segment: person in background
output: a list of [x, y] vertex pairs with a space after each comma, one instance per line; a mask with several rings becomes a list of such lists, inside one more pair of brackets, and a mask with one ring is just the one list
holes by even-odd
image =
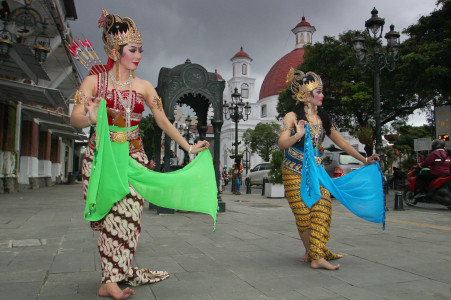
[[240, 189], [242, 182], [242, 171], [243, 169], [241, 163], [241, 159], [237, 158], [235, 161], [233, 169], [233, 179], [235, 183], [235, 187], [234, 194], [237, 195], [241, 195], [240, 190]]
[[445, 149], [445, 142], [439, 139], [435, 139], [432, 143], [431, 147], [432, 151], [426, 159], [422, 162], [418, 164], [418, 168], [429, 168], [429, 170], [425, 170], [418, 174], [416, 180], [416, 188], [418, 193], [415, 197], [423, 197], [427, 192], [429, 184], [435, 179], [441, 176], [445, 176], [451, 173], [451, 149]]
[[224, 173], [222, 163], [220, 160], [219, 165], [219, 175], [220, 173], [219, 187], [218, 189], [220, 194], [222, 194], [223, 191], [225, 186], [224, 181]]

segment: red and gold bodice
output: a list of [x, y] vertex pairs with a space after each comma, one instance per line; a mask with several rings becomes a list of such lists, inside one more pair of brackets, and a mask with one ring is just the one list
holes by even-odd
[[[98, 91], [97, 96], [105, 99], [107, 108], [109, 109], [116, 115], [122, 112], [125, 120], [125, 109], [121, 103], [120, 97], [121, 95], [124, 100], [129, 98], [130, 90], [123, 90], [123, 91], [112, 89], [114, 90], [108, 90], [108, 73], [99, 73], [98, 76]], [[131, 126], [139, 125], [144, 109], [145, 100], [143, 96], [139, 93], [133, 90], [132, 89], [131, 104]], [[108, 115], [108, 119], [109, 125], [113, 125], [113, 120], [112, 116]], [[120, 93], [120, 96], [117, 94]]]

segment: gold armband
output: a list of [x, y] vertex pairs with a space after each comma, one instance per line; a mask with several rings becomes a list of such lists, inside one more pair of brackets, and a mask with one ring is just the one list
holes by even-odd
[[83, 91], [77, 90], [74, 99], [74, 104], [77, 105], [83, 104], [90, 98], [86, 96]]
[[282, 132], [286, 130], [292, 130], [293, 128], [288, 127], [288, 126], [285, 121], [284, 119], [280, 127], [280, 132]]
[[162, 102], [160, 97], [155, 96], [153, 100], [150, 104], [150, 108], [152, 109], [156, 109], [162, 111], [163, 109], [163, 107]]

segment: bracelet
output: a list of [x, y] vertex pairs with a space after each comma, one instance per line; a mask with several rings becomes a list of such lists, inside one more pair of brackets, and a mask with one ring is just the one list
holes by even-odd
[[368, 157], [365, 157], [365, 164], [368, 164], [368, 160], [367, 162]]
[[87, 118], [89, 126], [91, 126], [91, 127], [96, 125], [97, 124], [93, 124], [91, 121], [89, 115]]
[[192, 145], [189, 146], [188, 154], [192, 154]]

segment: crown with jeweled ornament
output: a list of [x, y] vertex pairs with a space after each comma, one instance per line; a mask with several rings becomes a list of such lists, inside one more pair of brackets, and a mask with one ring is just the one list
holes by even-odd
[[295, 70], [294, 68], [290, 68], [290, 70], [287, 75], [287, 80], [285, 81], [291, 83], [291, 90], [294, 94], [292, 99], [303, 102], [307, 102], [311, 97], [311, 93], [314, 89], [318, 88], [322, 88], [323, 84], [320, 76], [313, 72], [309, 72], [305, 73], [300, 70]]
[[[104, 47], [106, 54], [112, 59], [112, 49], [116, 49], [119, 50], [119, 46], [124, 45], [128, 43], [142, 43], [141, 35], [132, 19], [128, 18], [121, 18], [120, 16], [116, 15], [109, 14], [105, 9], [102, 9], [102, 13], [98, 21], [98, 27], [103, 29], [102, 38], [105, 46]], [[122, 23], [122, 25], [127, 25], [127, 31], [123, 31], [119, 30], [115, 34], [109, 33], [110, 29], [114, 26], [121, 27], [118, 23]]]

